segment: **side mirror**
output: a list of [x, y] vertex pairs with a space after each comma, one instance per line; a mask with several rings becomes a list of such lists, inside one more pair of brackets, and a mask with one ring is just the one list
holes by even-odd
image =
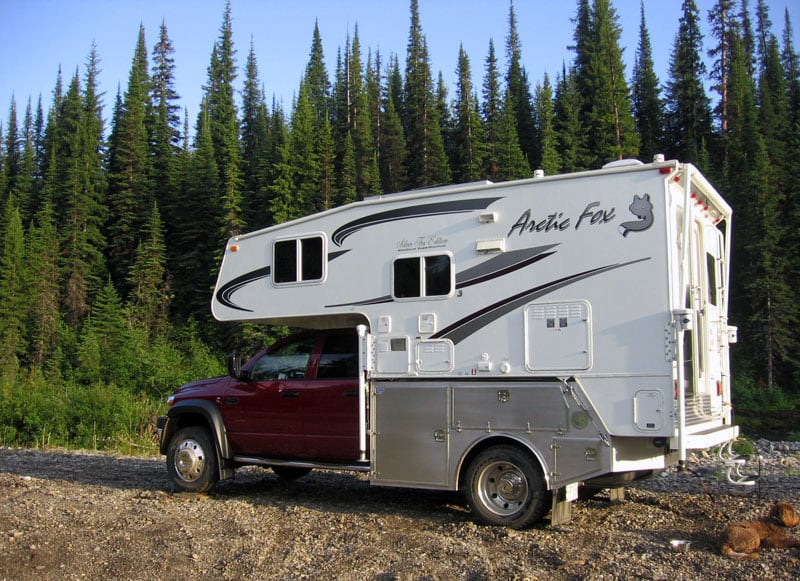
[[242, 378], [242, 372], [241, 368], [242, 362], [242, 357], [238, 352], [234, 351], [227, 355], [227, 367], [228, 375], [233, 378], [238, 380]]

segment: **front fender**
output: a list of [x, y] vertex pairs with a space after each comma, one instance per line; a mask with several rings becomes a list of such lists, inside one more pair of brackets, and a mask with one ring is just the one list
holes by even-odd
[[189, 417], [199, 418], [212, 432], [220, 458], [227, 460], [233, 457], [228, 441], [224, 422], [218, 408], [211, 401], [203, 399], [188, 399], [176, 402], [168, 411], [162, 430], [160, 445], [160, 452], [165, 455], [171, 438], [175, 431], [188, 425], [197, 424], [198, 420]]

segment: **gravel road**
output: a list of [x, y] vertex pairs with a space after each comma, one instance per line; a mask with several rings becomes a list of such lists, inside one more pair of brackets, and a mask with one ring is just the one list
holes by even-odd
[[[670, 471], [627, 489], [625, 502], [612, 504], [605, 492], [592, 499], [574, 503], [572, 522], [553, 529], [546, 521], [526, 531], [474, 525], [459, 494], [371, 487], [363, 475], [317, 471], [294, 483], [279, 479], [271, 471], [251, 468], [238, 471], [236, 480], [224, 482], [209, 496], [172, 492], [162, 458], [121, 457], [102, 454], [0, 448], [0, 580], [52, 579], [420, 579], [467, 580], [524, 579], [570, 580], [581, 579], [800, 579], [800, 549], [765, 550], [757, 561], [733, 561], [718, 555], [715, 536], [728, 522], [762, 516], [774, 500], [788, 501], [800, 508], [800, 445], [759, 440], [761, 478], [755, 487], [734, 487], [716, 478], [713, 458], [693, 458], [689, 472]], [[687, 554], [668, 550], [672, 538], [692, 541]]]

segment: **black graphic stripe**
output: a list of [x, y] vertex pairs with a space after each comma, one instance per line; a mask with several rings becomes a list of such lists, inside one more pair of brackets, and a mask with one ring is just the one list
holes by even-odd
[[436, 333], [432, 338], [447, 338], [457, 344], [492, 322], [530, 301], [590, 277], [645, 261], [651, 258], [643, 258], [620, 264], [614, 264], [567, 276], [512, 296], [484, 308], [458, 321]]
[[[224, 306], [237, 310], [248, 312], [253, 312], [253, 310], [236, 305], [231, 298], [234, 293], [248, 284], [257, 280], [264, 278], [269, 277], [271, 273], [270, 266], [265, 267], [242, 275], [230, 281], [218, 290], [216, 294], [216, 300]], [[349, 250], [341, 250], [343, 251], [332, 252], [328, 254], [328, 262], [332, 261], [351, 251]]]
[[430, 216], [464, 213], [487, 208], [490, 204], [502, 198], [478, 198], [409, 206], [405, 208], [399, 208], [369, 215], [350, 222], [338, 228], [332, 235], [332, 241], [340, 247], [346, 238], [360, 230], [368, 227], [395, 221], [420, 218]]
[[523, 249], [502, 254], [457, 274], [456, 279], [456, 288], [458, 289], [482, 283], [515, 271], [555, 254], [549, 251], [559, 245], [554, 244], [545, 246]]
[[249, 272], [234, 279], [233, 279], [221, 287], [216, 293], [216, 300], [221, 304], [229, 308], [241, 311], [249, 312], [253, 312], [253, 309], [241, 307], [232, 302], [231, 298], [234, 293], [243, 287], [250, 283], [270, 276], [270, 266]]

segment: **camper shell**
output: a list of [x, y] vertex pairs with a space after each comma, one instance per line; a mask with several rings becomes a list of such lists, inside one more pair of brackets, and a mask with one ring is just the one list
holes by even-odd
[[[230, 239], [226, 246], [212, 303], [213, 316], [220, 321], [243, 321], [315, 329], [351, 329], [359, 335], [358, 456], [344, 467], [368, 472], [371, 484], [465, 491], [478, 520], [525, 527], [552, 506], [554, 523], [566, 521], [579, 486], [616, 486], [686, 460], [688, 450], [715, 447], [737, 438], [738, 430], [732, 422], [729, 346], [737, 337], [727, 318], [732, 209], [693, 165], [658, 158], [652, 163], [618, 161], [598, 170], [497, 183], [480, 182], [377, 196]], [[226, 446], [222, 426], [213, 430], [221, 467], [245, 464], [292, 465], [288, 459], [240, 458]], [[314, 467], [307, 459], [297, 466]]]

